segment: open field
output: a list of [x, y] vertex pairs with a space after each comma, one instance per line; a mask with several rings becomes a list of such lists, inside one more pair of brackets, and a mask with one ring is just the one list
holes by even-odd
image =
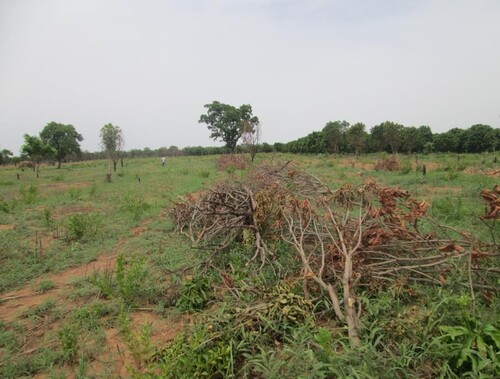
[[[104, 181], [108, 165], [104, 160], [63, 164], [61, 169], [42, 166], [40, 179], [31, 171], [8, 167], [0, 167], [0, 377], [78, 378], [151, 377], [179, 377], [172, 372], [184, 372], [187, 378], [193, 375], [164, 361], [170, 356], [183, 356], [187, 347], [194, 351], [213, 340], [209, 330], [223, 324], [224, 314], [232, 314], [231, 294], [222, 274], [197, 267], [203, 259], [203, 252], [192, 248], [189, 240], [176, 232], [167, 210], [179, 196], [200, 192], [221, 181], [234, 183], [245, 177], [248, 169], [216, 169], [217, 156], [169, 158], [165, 167], [155, 158], [126, 160], [109, 182]], [[294, 327], [296, 334], [277, 325], [276, 338], [259, 350], [245, 353], [245, 361], [231, 360], [237, 349], [222, 352], [225, 339], [211, 350], [213, 361], [193, 355], [189, 359], [210, 368], [205, 377], [338, 377], [439, 377], [453, 377], [454, 372], [484, 372], [491, 377], [500, 373], [500, 324], [498, 293], [500, 282], [471, 299], [470, 289], [443, 282], [443, 287], [430, 288], [406, 283], [402, 277], [401, 284], [363, 292], [366, 303], [361, 350], [351, 349], [346, 343], [343, 328], [334, 321], [327, 301], [313, 303], [312, 320], [304, 315], [304, 328]], [[491, 154], [453, 156], [449, 155], [400, 156], [401, 168], [395, 171], [374, 170], [375, 162], [383, 156], [342, 157], [258, 154], [255, 165], [290, 161], [334, 190], [346, 182], [358, 186], [371, 176], [380, 184], [408, 190], [416, 200], [430, 203], [428, 213], [441, 223], [463, 231], [493, 246], [491, 267], [498, 267], [498, 243], [500, 232], [498, 222], [480, 220], [485, 213], [485, 203], [479, 193], [500, 183], [500, 166]], [[460, 318], [472, 300], [477, 316], [487, 327], [474, 329], [472, 353], [464, 352], [464, 363], [453, 369], [449, 351], [431, 359], [431, 338], [442, 344], [439, 326], [460, 326]], [[238, 258], [239, 247], [234, 246], [230, 253], [232, 277], [253, 290], [263, 284], [274, 284], [267, 274], [254, 275]], [[260, 341], [253, 333], [270, 333], [267, 329], [257, 328], [242, 340]], [[465, 273], [455, 273], [452, 280], [468, 282]], [[284, 278], [294, 299], [298, 299], [292, 284]], [[195, 337], [180, 340], [183, 331]], [[451, 370], [439, 372], [447, 361]], [[333, 374], [333, 365], [341, 370]]]

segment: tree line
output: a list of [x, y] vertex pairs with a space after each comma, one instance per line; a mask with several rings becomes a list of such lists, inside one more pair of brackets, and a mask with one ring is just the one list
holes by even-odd
[[121, 128], [110, 123], [100, 129], [100, 146], [103, 150], [96, 152], [81, 151], [80, 146], [83, 137], [73, 126], [50, 121], [37, 136], [24, 135], [24, 143], [21, 149], [21, 155], [17, 157], [7, 149], [0, 150], [0, 164], [15, 164], [26, 159], [34, 164], [35, 170], [43, 162], [51, 162], [60, 167], [62, 162], [69, 161], [108, 159], [115, 172], [119, 159], [141, 157], [154, 157], [188, 155], [195, 156], [234, 153], [250, 153], [253, 158], [257, 152], [276, 152], [306, 154], [353, 154], [357, 156], [364, 153], [384, 152], [391, 153], [421, 153], [425, 154], [433, 152], [470, 153], [495, 152], [500, 148], [500, 129], [482, 124], [475, 124], [466, 129], [454, 128], [442, 133], [433, 133], [429, 126], [406, 126], [390, 121], [373, 126], [368, 132], [365, 124], [360, 122], [352, 124], [346, 121], [329, 121], [321, 130], [312, 132], [306, 136], [284, 143], [278, 142], [271, 144], [260, 142], [260, 120], [252, 114], [252, 107], [247, 104], [237, 107], [215, 101], [206, 105], [207, 113], [200, 116], [199, 122], [206, 124], [211, 133], [210, 138], [224, 142], [226, 146], [216, 147], [190, 146], [181, 149], [174, 145], [167, 147], [124, 150], [124, 136]]
[[313, 132], [306, 136], [284, 144], [278, 143], [274, 144], [274, 150], [281, 152], [312, 154], [326, 153], [335, 154], [355, 154], [379, 152], [396, 153], [429, 153], [434, 152], [471, 153], [494, 152], [500, 148], [500, 129], [495, 129], [488, 125], [479, 124], [473, 125], [467, 129], [454, 128], [446, 132], [433, 134], [429, 126], [408, 127], [389, 121], [376, 125], [368, 132], [365, 125], [361, 123], [350, 124], [346, 121], [334, 121], [327, 123], [322, 130]]

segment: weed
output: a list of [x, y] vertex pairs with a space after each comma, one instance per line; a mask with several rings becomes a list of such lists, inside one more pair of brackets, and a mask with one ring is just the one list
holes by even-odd
[[21, 202], [22, 202], [26, 204], [31, 204], [35, 202], [38, 196], [39, 190], [37, 186], [32, 184], [27, 187], [25, 185], [21, 185], [19, 188], [19, 194], [21, 198]]
[[89, 190], [89, 194], [92, 198], [93, 197], [97, 194], [97, 186], [95, 183], [90, 186], [88, 192]]
[[[101, 294], [106, 298], [110, 298], [113, 296], [115, 284], [114, 273], [113, 274], [114, 269], [111, 267], [106, 267], [102, 273], [98, 272], [94, 272], [90, 278], [89, 277], [89, 282], [93, 285], [98, 288]], [[83, 292], [88, 293], [88, 290]]]
[[38, 286], [38, 292], [43, 293], [44, 293], [54, 288], [55, 288], [55, 283], [49, 280], [43, 280], [45, 281], [41, 281]]
[[81, 188], [70, 188], [68, 192], [69, 194], [70, 199], [75, 200], [82, 200], [82, 198], [83, 192]]
[[0, 212], [5, 213], [11, 213], [15, 206], [15, 202], [11, 201], [4, 200], [0, 200]]
[[124, 209], [131, 213], [132, 217], [134, 221], [138, 221], [143, 214], [150, 208], [150, 204], [149, 204], [144, 200], [138, 196], [130, 194], [125, 197], [125, 203], [123, 206]]
[[68, 217], [66, 226], [68, 231], [68, 239], [73, 240], [91, 239], [96, 237], [100, 229], [102, 222], [101, 218], [96, 214], [86, 214], [78, 213]]
[[178, 298], [176, 304], [179, 309], [184, 312], [192, 312], [202, 310], [211, 298], [211, 289], [209, 281], [207, 277], [196, 276], [188, 279], [184, 282]]
[[34, 307], [26, 311], [21, 314], [25, 317], [32, 318], [41, 318], [49, 315], [52, 313], [57, 312], [57, 305], [56, 301], [52, 299], [47, 300], [41, 304]]
[[[143, 324], [138, 332], [134, 332], [131, 328], [129, 319], [123, 307], [119, 316], [119, 324], [121, 333], [124, 335], [125, 342], [134, 359], [135, 369], [141, 369], [145, 361], [152, 357], [154, 349], [151, 343], [152, 327], [150, 323]], [[138, 371], [132, 369], [132, 373], [138, 374]]]
[[64, 181], [64, 177], [62, 175], [59, 175], [55, 176], [51, 179], [55, 182], [60, 182]]
[[61, 345], [63, 353], [63, 361], [69, 363], [74, 363], [78, 354], [78, 342], [77, 331], [72, 327], [65, 325], [58, 333], [59, 341]]
[[52, 213], [52, 209], [49, 207], [45, 207], [43, 210], [43, 217], [45, 224], [45, 225], [49, 230], [53, 225], [54, 221]]
[[203, 170], [198, 173], [198, 175], [202, 178], [208, 178], [210, 175], [210, 171], [206, 170]]

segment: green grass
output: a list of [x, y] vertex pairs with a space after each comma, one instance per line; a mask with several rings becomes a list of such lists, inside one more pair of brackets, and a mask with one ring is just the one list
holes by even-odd
[[[103, 348], [106, 329], [119, 326], [121, 316], [126, 320], [137, 306], [161, 314], [174, 314], [176, 301], [193, 295], [187, 292], [168, 290], [173, 283], [182, 283], [184, 278], [172, 274], [175, 270], [198, 263], [200, 256], [183, 236], [176, 234], [166, 212], [167, 207], [181, 195], [198, 192], [221, 180], [235, 181], [246, 176], [247, 170], [216, 171], [217, 156], [171, 158], [163, 168], [154, 158], [125, 160], [125, 166], [112, 175], [111, 182], [106, 182], [107, 161], [95, 161], [64, 164], [60, 170], [52, 166], [42, 167], [40, 179], [31, 170], [19, 171], [8, 166], [0, 169], [0, 294], [29, 284], [36, 279], [33, 291], [51, 294], [55, 282], [42, 277], [95, 260], [99, 255], [112, 252], [120, 257], [117, 263], [88, 278], [75, 278], [63, 302], [76, 303], [77, 307], [67, 308], [57, 300], [49, 300], [23, 313], [20, 320], [29, 324], [20, 326], [15, 319], [0, 325], [0, 377], [28, 377], [40, 373], [64, 377], [64, 365], [72, 365], [74, 374], [85, 377], [92, 361]], [[209, 342], [191, 340], [186, 336], [176, 348], [205, 344], [201, 350], [230, 365], [225, 345], [246, 354], [247, 363], [240, 373], [272, 377], [327, 376], [343, 375], [353, 377], [409, 377], [439, 372], [436, 361], [429, 362], [430, 341], [438, 335], [437, 325], [442, 318], [449, 325], [459, 325], [462, 320], [447, 313], [447, 309], [461, 310], [448, 293], [433, 293], [424, 287], [412, 288], [417, 294], [408, 295], [409, 288], [404, 286], [391, 292], [362, 294], [368, 328], [364, 330], [362, 353], [350, 350], [347, 344], [335, 334], [316, 327], [299, 325], [296, 333], [279, 334], [271, 343], [246, 325], [238, 332], [239, 340], [228, 334], [220, 341], [205, 324], [192, 338], [205, 337]], [[498, 177], [485, 174], [500, 167], [493, 163], [493, 155], [453, 155], [437, 154], [415, 157], [400, 156], [403, 169], [391, 172], [373, 170], [373, 165], [380, 155], [367, 155], [359, 157], [301, 156], [290, 154], [257, 154], [256, 164], [292, 161], [334, 189], [347, 182], [358, 184], [371, 176], [381, 184], [406, 189], [418, 200], [430, 202], [429, 213], [442, 222], [486, 240], [499, 232], [498, 225], [489, 230], [479, 218], [485, 210], [479, 191], [498, 185]], [[242, 308], [259, 298], [253, 291], [276, 281], [273, 272], [264, 270], [257, 276], [245, 264], [238, 249], [225, 257], [237, 284], [253, 289], [241, 294]], [[24, 356], [20, 349], [29, 335], [28, 328], [46, 324], [47, 334], [38, 342], [39, 348]], [[211, 318], [223, 326], [229, 322], [225, 317], [233, 311], [231, 300], [216, 295], [216, 308], [232, 310]], [[321, 316], [317, 321], [332, 329], [333, 320], [327, 303], [314, 304]], [[127, 345], [136, 353], [148, 345], [147, 336], [139, 340], [127, 328]], [[284, 268], [296, 267], [291, 253], [283, 247], [275, 247]], [[273, 322], [264, 318], [257, 320], [271, 330], [283, 330]], [[216, 272], [204, 273], [210, 282], [220, 280]], [[464, 277], [458, 273], [455, 287], [460, 289]], [[492, 311], [484, 307], [479, 314], [491, 315]], [[204, 359], [190, 351], [192, 359]], [[422, 165], [427, 167], [427, 175], [422, 174]], [[439, 305], [430, 303], [438, 298]]]

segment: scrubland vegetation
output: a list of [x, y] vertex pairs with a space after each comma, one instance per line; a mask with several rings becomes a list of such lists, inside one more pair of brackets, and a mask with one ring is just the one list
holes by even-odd
[[41, 166], [38, 179], [32, 170], [6, 166], [0, 169], [0, 378], [44, 377], [237, 378], [495, 378], [500, 377], [500, 287], [499, 166], [492, 154], [398, 156], [396, 166], [384, 164], [386, 153], [355, 156], [258, 154], [251, 163], [248, 156], [171, 157], [163, 168], [158, 158], [126, 159], [108, 182], [108, 163], [100, 160], [65, 164], [60, 168]]

